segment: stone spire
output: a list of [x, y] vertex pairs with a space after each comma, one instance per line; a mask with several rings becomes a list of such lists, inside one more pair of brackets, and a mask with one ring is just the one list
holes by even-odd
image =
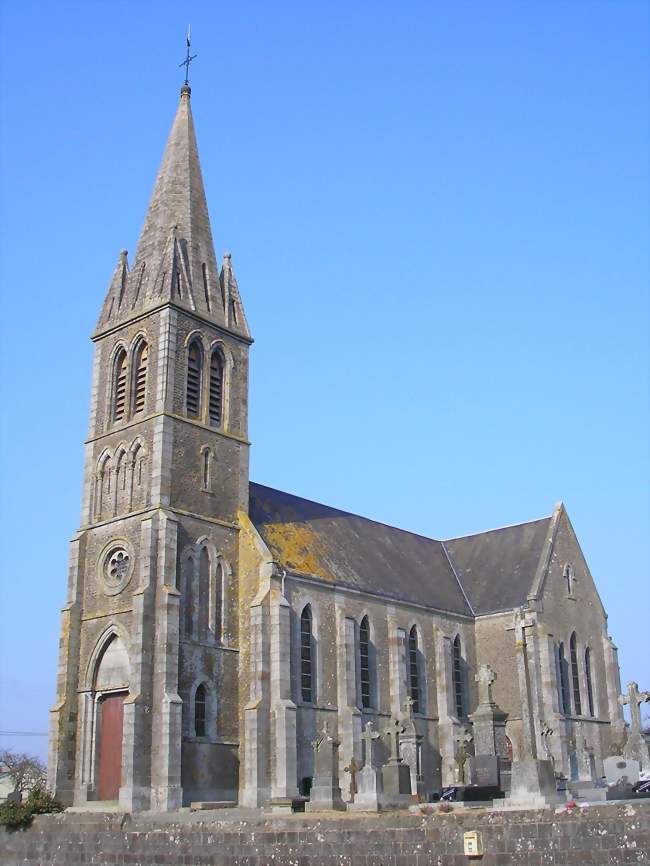
[[[163, 303], [172, 302], [224, 327], [249, 337], [249, 333], [228, 255], [221, 275], [217, 266], [190, 104], [190, 88], [186, 85], [181, 88], [180, 101], [157, 176], [132, 267], [128, 269], [124, 253], [112, 279], [97, 329], [102, 331]], [[117, 273], [122, 262], [126, 271]]]

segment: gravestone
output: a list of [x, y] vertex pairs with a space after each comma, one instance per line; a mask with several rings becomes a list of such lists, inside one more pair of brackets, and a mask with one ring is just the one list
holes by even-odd
[[310, 793], [310, 799], [306, 806], [307, 811], [313, 811], [335, 809], [345, 809], [338, 781], [338, 751], [340, 744], [329, 732], [327, 722], [317, 739], [312, 744], [315, 756], [315, 773]]
[[499, 789], [500, 784], [498, 758], [493, 755], [478, 755], [469, 757], [467, 762], [468, 768], [469, 784], [472, 785], [492, 789]]
[[405, 731], [400, 737], [400, 753], [405, 763], [409, 765], [411, 778], [411, 790], [413, 799], [416, 803], [419, 799], [419, 793], [423, 780], [421, 772], [421, 751], [423, 736], [417, 732], [413, 716], [413, 698], [409, 695], [405, 702], [405, 710], [402, 720]]
[[632, 785], [639, 781], [640, 764], [637, 760], [628, 759], [622, 756], [612, 756], [604, 759], [603, 764], [605, 777], [609, 785], [614, 785], [622, 781], [627, 782]]
[[379, 811], [382, 787], [380, 773], [375, 762], [373, 752], [373, 745], [380, 736], [379, 732], [373, 730], [372, 722], [368, 721], [365, 726], [361, 739], [364, 747], [364, 765], [356, 775], [357, 792], [353, 802], [347, 805], [349, 810], [356, 811]]
[[389, 738], [390, 744], [390, 756], [387, 763], [382, 767], [382, 786], [383, 790], [381, 803], [383, 808], [396, 808], [409, 806], [411, 799], [411, 775], [409, 765], [405, 763], [400, 754], [400, 736], [405, 733], [405, 728], [399, 720], [395, 719], [391, 725], [385, 732], [385, 736]]

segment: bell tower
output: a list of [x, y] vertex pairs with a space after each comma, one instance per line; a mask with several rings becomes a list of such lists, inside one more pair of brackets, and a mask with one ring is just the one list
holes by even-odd
[[51, 710], [49, 784], [64, 802], [82, 804], [90, 800], [116, 800], [128, 810], [176, 808], [192, 799], [236, 799], [237, 786], [237, 688], [238, 509], [248, 509], [248, 351], [252, 342], [229, 253], [217, 267], [190, 105], [191, 91], [187, 84], [181, 88], [180, 101], [157, 176], [132, 267], [124, 250], [120, 253], [93, 337], [95, 345], [89, 432], [86, 444], [81, 526], [71, 543], [67, 601], [63, 609], [56, 705]]

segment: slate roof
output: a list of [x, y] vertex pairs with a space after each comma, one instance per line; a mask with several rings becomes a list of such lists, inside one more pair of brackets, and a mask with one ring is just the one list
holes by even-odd
[[533, 581], [551, 518], [441, 542], [251, 482], [250, 489], [250, 518], [277, 562], [289, 571], [312, 576], [442, 610], [468, 615], [508, 609], [524, 603]]
[[478, 614], [513, 608], [524, 604], [532, 585], [552, 519], [548, 517], [538, 520], [444, 541], [445, 548], [474, 610]]
[[249, 514], [253, 523], [278, 563], [289, 571], [321, 577], [325, 581], [333, 581], [443, 610], [472, 615], [440, 542], [251, 482]]

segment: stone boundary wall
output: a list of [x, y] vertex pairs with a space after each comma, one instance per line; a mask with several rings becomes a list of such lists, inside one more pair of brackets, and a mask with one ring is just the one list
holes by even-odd
[[[601, 866], [650, 863], [650, 801], [587, 807], [572, 814], [541, 810], [522, 812], [458, 811], [448, 814], [413, 815], [408, 813], [269, 816], [234, 816], [221, 818], [218, 813], [179, 813], [172, 816], [131, 816], [87, 813], [37, 817], [29, 830], [17, 832], [0, 831], [0, 863], [4, 866], [130, 866], [330, 866], [469, 866], [542, 866], [546, 864]], [[463, 831], [481, 830], [486, 854], [481, 859], [463, 856]]]

